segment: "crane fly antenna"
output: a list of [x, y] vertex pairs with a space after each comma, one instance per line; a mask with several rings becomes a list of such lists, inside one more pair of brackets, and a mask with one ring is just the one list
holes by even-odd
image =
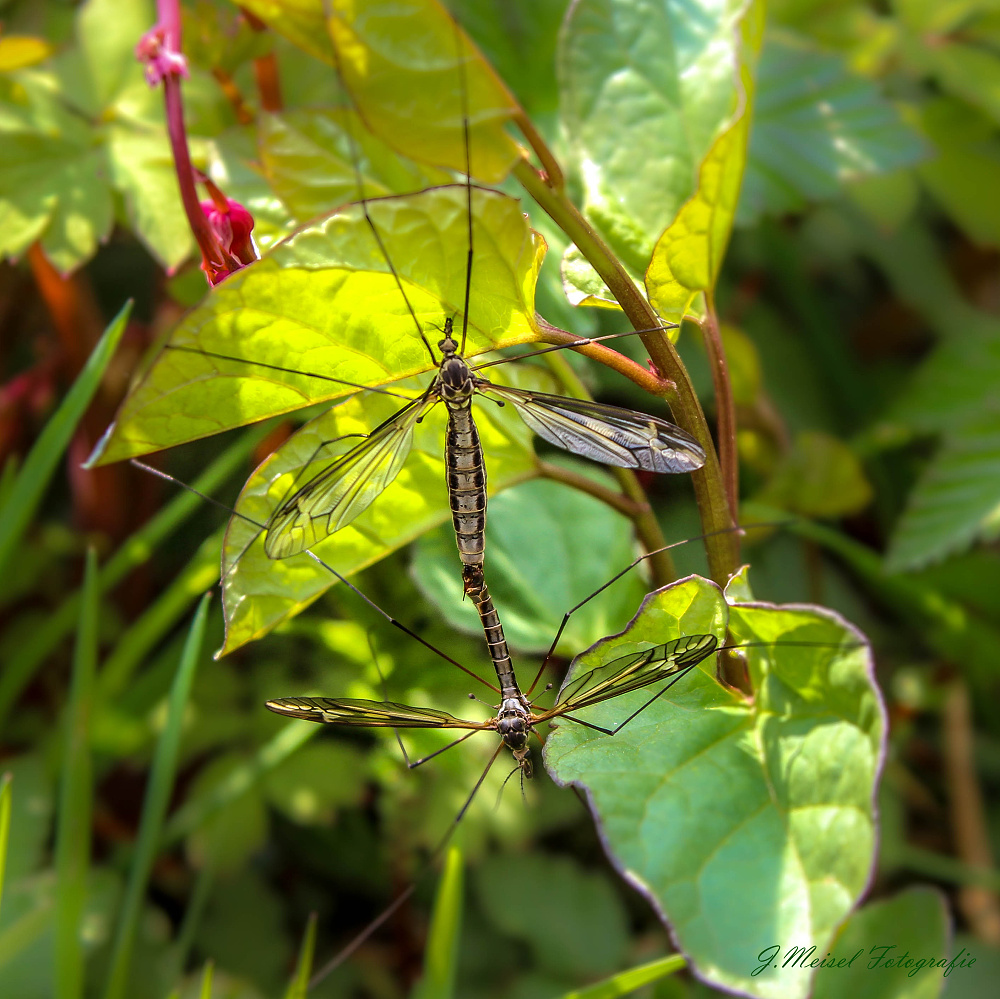
[[468, 88], [465, 61], [466, 57], [461, 30], [457, 21], [453, 18], [453, 30], [458, 58], [457, 62], [459, 75], [460, 97], [466, 177], [467, 236], [468, 240], [462, 333], [459, 350], [460, 355], [465, 356], [469, 316], [474, 245], [473, 238], [471, 161]]
[[[345, 128], [348, 138], [348, 145], [358, 190], [359, 200], [365, 219], [386, 264], [389, 269], [422, 341], [429, 354], [432, 365], [438, 365], [437, 359], [407, 294], [397, 271], [387, 251], [381, 236], [368, 211], [368, 201], [365, 195], [359, 153], [350, 115], [345, 115]], [[330, 46], [337, 75], [343, 89], [350, 96], [353, 104], [353, 96], [346, 83], [338, 47], [336, 43]], [[324, 0], [324, 9], [327, 20], [332, 20], [337, 16], [329, 0]], [[359, 106], [354, 105], [358, 117], [363, 120]]]

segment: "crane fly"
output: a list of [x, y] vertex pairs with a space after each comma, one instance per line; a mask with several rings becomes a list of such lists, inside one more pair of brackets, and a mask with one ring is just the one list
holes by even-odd
[[[446, 406], [448, 418], [445, 452], [446, 482], [458, 549], [465, 569], [484, 563], [486, 502], [486, 462], [470, 404], [476, 395], [502, 406], [509, 403], [533, 432], [552, 445], [607, 465], [659, 473], [688, 473], [703, 466], [705, 453], [693, 436], [661, 418], [601, 403], [494, 384], [476, 372], [487, 365], [470, 366], [464, 358], [467, 341], [474, 255], [470, 136], [466, 70], [468, 41], [456, 23], [455, 31], [465, 172], [467, 250], [461, 336], [457, 336], [452, 315], [445, 319], [437, 358], [369, 210], [353, 134], [348, 130], [360, 205], [367, 225], [437, 373], [425, 391], [374, 429], [365, 439], [297, 487], [271, 514], [265, 526], [264, 550], [269, 558], [280, 559], [301, 553], [352, 522], [396, 478], [412, 447], [414, 429], [439, 401]], [[335, 61], [342, 84], [344, 78], [334, 44]], [[333, 19], [346, 16], [330, 9], [326, 13]]]
[[[322, 697], [288, 697], [269, 700], [265, 706], [272, 711], [291, 717], [339, 726], [405, 729], [418, 728], [449, 730], [468, 730], [468, 734], [448, 745], [456, 745], [478, 731], [495, 731], [510, 750], [524, 777], [534, 776], [527, 740], [537, 726], [562, 717], [612, 737], [688, 671], [712, 655], [719, 647], [718, 639], [710, 635], [696, 635], [679, 638], [652, 648], [621, 657], [578, 678], [562, 691], [555, 704], [548, 709], [536, 710], [513, 680], [501, 689], [501, 702], [496, 717], [477, 722], [458, 718], [445, 711], [390, 702]], [[668, 679], [672, 681], [613, 728], [602, 727], [572, 716], [573, 712]], [[415, 762], [415, 766], [433, 757], [429, 756]]]

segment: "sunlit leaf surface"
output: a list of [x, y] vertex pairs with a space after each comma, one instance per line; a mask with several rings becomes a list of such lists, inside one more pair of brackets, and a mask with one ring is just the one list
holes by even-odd
[[[368, 203], [368, 212], [381, 238], [383, 253], [359, 205], [353, 205], [297, 232], [263, 259], [226, 279], [173, 331], [168, 342], [124, 404], [99, 457], [105, 463], [171, 446], [347, 394], [353, 390], [337, 378], [362, 386], [380, 385], [430, 368], [430, 360], [387, 261], [391, 261], [428, 339], [435, 342], [446, 317], [457, 317], [456, 330], [462, 327], [468, 245], [466, 187], [458, 185]], [[517, 202], [494, 191], [473, 190], [474, 258], [467, 353], [534, 340], [533, 291], [545, 246], [529, 228]]]
[[[653, 245], [696, 189], [699, 166], [738, 105], [734, 80], [741, 57], [740, 21], [751, 5], [744, 0], [703, 0], [661, 3], [618, 0], [584, 0], [573, 5], [562, 34], [559, 58], [561, 101], [571, 140], [570, 151], [584, 187], [584, 212], [628, 268], [640, 278], [649, 263]], [[590, 269], [577, 263], [563, 278], [579, 285], [580, 297], [601, 296], [600, 285], [585, 278]]]
[[518, 155], [518, 147], [503, 128], [518, 106], [503, 84], [437, 0], [396, 0], [384, 4], [366, 3], [363, 10], [348, 0], [250, 0], [244, 5], [272, 27], [319, 58], [337, 68], [370, 130], [411, 159], [466, 172], [462, 77], [465, 81], [465, 105], [468, 109], [472, 176], [489, 184], [503, 180]]
[[[711, 660], [688, 674], [613, 738], [564, 721], [545, 743], [545, 761], [555, 779], [585, 786], [609, 853], [620, 872], [654, 900], [699, 976], [716, 985], [766, 997], [805, 997], [809, 981], [768, 969], [753, 977], [749, 958], [779, 940], [824, 947], [867, 885], [875, 855], [874, 793], [883, 754], [884, 713], [872, 676], [870, 656], [859, 633], [830, 611], [798, 605], [737, 604], [728, 609], [722, 592], [711, 582], [693, 577], [651, 595], [624, 634], [599, 643], [575, 661], [569, 678], [618, 657], [685, 634], [724, 635], [727, 621], [733, 641], [768, 643], [745, 650], [755, 697], [751, 703], [716, 682]], [[615, 725], [649, 698], [649, 691], [638, 691], [580, 712], [592, 724]]]
[[749, 74], [744, 74], [747, 105], [738, 118], [714, 143], [700, 166], [697, 190], [657, 242], [646, 277], [647, 290], [651, 302], [663, 318], [677, 323], [691, 310], [700, 315], [705, 311], [704, 295], [713, 292], [734, 220], [746, 156], [746, 148], [750, 117], [751, 83]]

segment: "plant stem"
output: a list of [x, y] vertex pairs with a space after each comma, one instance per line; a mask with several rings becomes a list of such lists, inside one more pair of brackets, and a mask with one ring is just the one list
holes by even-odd
[[[615, 497], [616, 502], [610, 504], [632, 520], [641, 544], [647, 552], [657, 552], [648, 559], [652, 578], [657, 587], [666, 585], [676, 579], [676, 573], [672, 558], [665, 548], [667, 543], [643, 488], [634, 472], [625, 468], [611, 467], [611, 472], [615, 475], [621, 490], [621, 495], [606, 492]], [[556, 352], [547, 358], [568, 393], [578, 398], [590, 399], [589, 394], [582, 382], [564, 357], [559, 356], [560, 352]], [[606, 497], [584, 486], [584, 482], [591, 487], [599, 485], [588, 478], [574, 474], [574, 482], [565, 477], [560, 480], [592, 493], [602, 499]], [[623, 499], [627, 505], [622, 505]]]
[[717, 413], [716, 418], [719, 462], [731, 516], [735, 523], [738, 513], [738, 477], [739, 473], [736, 443], [736, 420], [734, 403], [726, 356], [722, 340], [712, 293], [706, 293], [707, 313], [700, 326], [711, 369]]
[[[591, 343], [573, 347], [578, 353], [591, 358], [620, 373], [652, 395], [665, 398], [675, 387], [674, 383], [649, 370], [625, 355], [599, 343]], [[535, 320], [544, 335], [545, 342], [557, 345], [572, 345], [579, 341], [579, 336], [551, 325], [536, 313]]]
[[[661, 376], [671, 379], [676, 385], [669, 398], [675, 421], [699, 442], [706, 454], [705, 466], [691, 475], [704, 533], [713, 535], [705, 541], [711, 576], [723, 585], [738, 566], [739, 546], [736, 532], [718, 533], [734, 526], [721, 469], [704, 415], [687, 373], [668, 337], [658, 333], [645, 332], [639, 334]], [[527, 191], [574, 243], [611, 290], [636, 330], [650, 330], [661, 325], [661, 321], [609, 248], [562, 191], [550, 188], [531, 164], [522, 158], [515, 166], [513, 171]]]
[[[630, 519], [634, 520], [641, 511], [641, 505], [630, 498], [603, 485], [598, 481], [564, 466], [550, 463], [539, 459], [538, 470], [542, 476], [551, 480], [560, 482], [596, 498]], [[650, 509], [647, 502], [646, 511]]]

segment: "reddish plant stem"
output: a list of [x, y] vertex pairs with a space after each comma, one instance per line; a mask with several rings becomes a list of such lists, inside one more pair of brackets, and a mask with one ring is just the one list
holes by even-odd
[[211, 70], [213, 76], [233, 110], [239, 124], [248, 125], [252, 123], [254, 119], [253, 113], [247, 105], [235, 82], [230, 74], [220, 67], [215, 67]]
[[[188, 149], [179, 74], [175, 72], [164, 73], [163, 79], [167, 126], [182, 202], [189, 225], [205, 261], [217, 272], [225, 271], [227, 264], [227, 256], [200, 206], [195, 183], [195, 175]], [[181, 20], [178, 0], [156, 0], [165, 51], [181, 54]]]
[[[254, 60], [254, 72], [261, 104], [265, 111], [278, 112], [284, 108], [277, 62], [273, 52], [272, 51]], [[249, 25], [254, 31], [262, 32], [267, 30], [267, 25], [249, 10], [241, 7], [241, 12]]]
[[45, 255], [37, 241], [29, 247], [26, 256], [36, 285], [45, 303], [60, 343], [65, 361], [63, 375], [67, 383], [72, 382], [83, 366], [92, 348], [100, 337], [103, 324], [97, 304], [90, 287], [79, 273], [65, 276], [60, 274]]
[[[711, 575], [719, 584], [724, 584], [739, 565], [739, 547], [736, 532], [721, 533], [734, 526], [721, 469], [704, 415], [687, 373], [668, 337], [658, 333], [641, 333], [641, 337], [659, 373], [674, 382], [676, 390], [668, 397], [676, 422], [696, 438], [706, 452], [706, 466], [691, 474], [704, 533], [713, 535], [705, 540]], [[637, 330], [648, 330], [660, 325], [660, 319], [636, 287], [620, 262], [562, 191], [551, 189], [527, 159], [515, 164], [514, 173], [528, 192], [570, 238], [609, 288]]]
[[[577, 352], [591, 358], [620, 373], [652, 395], [665, 398], [675, 387], [674, 383], [661, 377], [624, 355], [600, 343], [592, 343], [573, 347]], [[542, 331], [545, 343], [573, 345], [580, 339], [579, 335], [567, 332], [546, 322], [542, 317], [536, 314], [536, 323]]]

